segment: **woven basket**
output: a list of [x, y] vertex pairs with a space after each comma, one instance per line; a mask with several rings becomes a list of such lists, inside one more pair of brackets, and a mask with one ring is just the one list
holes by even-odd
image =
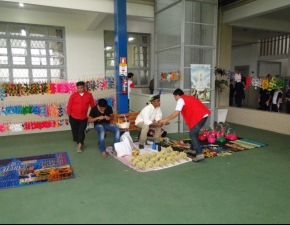
[[130, 122], [128, 122], [126, 117], [123, 113], [119, 118], [123, 118], [124, 116], [125, 122], [121, 123], [116, 123], [116, 126], [120, 128], [121, 129], [128, 129], [130, 125]]

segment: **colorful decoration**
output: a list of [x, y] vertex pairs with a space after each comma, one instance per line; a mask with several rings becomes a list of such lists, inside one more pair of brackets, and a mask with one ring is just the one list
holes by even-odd
[[241, 74], [240, 73], [235, 73], [234, 75], [236, 83], [237, 82], [241, 82]]
[[245, 82], [245, 88], [248, 88], [252, 83], [252, 77], [248, 76], [247, 75]]
[[161, 76], [160, 80], [165, 80], [169, 81], [178, 80], [182, 80], [181, 72], [179, 71], [173, 71], [169, 72], [161, 72]]
[[268, 80], [268, 87], [267, 88], [270, 92], [272, 90], [276, 90], [277, 89], [276, 82], [276, 78], [274, 77], [273, 76], [269, 82]]
[[[50, 83], [34, 83], [26, 84], [5, 83], [1, 84], [0, 94], [1, 96], [1, 100], [4, 101], [4, 98], [10, 96], [25, 96], [39, 94], [51, 94], [62, 93], [60, 94], [68, 93], [72, 93], [76, 91], [76, 86], [75, 82], [52, 82]], [[114, 88], [114, 77], [104, 78], [92, 79], [85, 82], [87, 91], [91, 91], [109, 89]]]
[[261, 88], [261, 79], [257, 77], [253, 77], [252, 80], [252, 86], [256, 87], [255, 88], [256, 90], [257, 87]]

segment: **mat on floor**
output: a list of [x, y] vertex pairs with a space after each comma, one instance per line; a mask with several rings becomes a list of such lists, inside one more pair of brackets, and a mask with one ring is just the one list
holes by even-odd
[[139, 156], [136, 157], [132, 156], [127, 156], [119, 157], [115, 156], [111, 153], [112, 151], [112, 147], [107, 147], [106, 151], [112, 156], [119, 161], [131, 168], [139, 172], [146, 172], [155, 171], [163, 169], [169, 168], [180, 165], [188, 162], [192, 162], [192, 160], [184, 153], [177, 152], [172, 149], [168, 148], [163, 148], [160, 152], [151, 149], [151, 146], [147, 145], [146, 144], [144, 150], [139, 150]]
[[20, 187], [33, 185], [73, 178], [75, 177], [67, 152], [59, 152], [57, 153], [42, 155], [23, 157], [7, 159], [0, 159], [0, 189], [4, 189], [16, 187]]
[[[204, 156], [207, 158], [218, 156], [223, 156], [232, 155], [232, 153], [237, 152], [263, 147], [267, 146], [267, 144], [262, 143], [251, 140], [238, 137], [238, 139], [236, 140], [226, 140], [223, 142], [216, 141], [215, 143], [210, 143], [206, 140], [200, 140], [200, 144], [203, 151]], [[185, 151], [185, 148], [180, 147], [176, 146], [172, 146], [172, 148], [176, 151]], [[179, 142], [186, 144], [191, 145], [191, 143], [190, 139], [184, 139]], [[187, 157], [191, 158], [195, 157], [195, 154], [191, 153], [192, 152], [187, 152]]]

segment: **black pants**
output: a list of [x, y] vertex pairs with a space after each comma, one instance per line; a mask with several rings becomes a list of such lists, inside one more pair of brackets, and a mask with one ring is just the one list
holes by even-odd
[[71, 116], [69, 116], [69, 120], [72, 132], [73, 137], [73, 141], [77, 143], [77, 144], [81, 143], [82, 145], [84, 144], [85, 136], [85, 132], [87, 125], [87, 119], [81, 120], [75, 119]]
[[272, 106], [271, 111], [280, 112], [282, 111], [282, 105], [280, 104], [278, 108], [277, 104], [272, 104]]

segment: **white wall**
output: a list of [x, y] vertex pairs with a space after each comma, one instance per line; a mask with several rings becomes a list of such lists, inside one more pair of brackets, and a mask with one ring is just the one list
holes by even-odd
[[[0, 21], [7, 22], [21, 23], [42, 25], [61, 26], [65, 28], [66, 51], [67, 65], [67, 79], [72, 80], [89, 79], [105, 75], [104, 56], [104, 30], [114, 30], [114, 19], [104, 19], [95, 30], [88, 30], [88, 29], [96, 14], [91, 12], [85, 13], [77, 13], [73, 14], [67, 13], [54, 13], [41, 11], [23, 10], [7, 8], [0, 8]], [[154, 68], [153, 50], [154, 42], [154, 23], [134, 21], [128, 21], [127, 28], [128, 32], [138, 32], [151, 34], [151, 61], [152, 71]], [[17, 99], [17, 100], [20, 105], [22, 101], [27, 104], [33, 104], [36, 98], [44, 103], [51, 101], [52, 95], [40, 95], [42, 96], [24, 97], [7, 97], [3, 103], [5, 105], [9, 105]], [[6, 117], [4, 122], [22, 122], [34, 120], [46, 120], [46, 118], [40, 118], [32, 115], [28, 117], [21, 115], [16, 117], [14, 116]], [[114, 96], [116, 95], [116, 90], [114, 89], [103, 91], [94, 91], [93, 94], [95, 98]], [[7, 132], [1, 133], [1, 136], [18, 134], [31, 133], [31, 131], [25, 131], [16, 133]], [[66, 102], [68, 99], [69, 95], [62, 95], [58, 98]], [[46, 132], [59, 130], [59, 128], [52, 129], [45, 129], [36, 132]], [[60, 128], [66, 130], [71, 128], [68, 126]]]
[[[96, 30], [90, 31], [87, 30], [88, 26], [88, 21], [92, 19], [92, 14], [67, 14], [31, 11], [27, 10], [15, 10], [17, 9], [0, 8], [0, 21], [22, 23], [45, 25], [61, 26], [65, 27], [66, 41], [67, 73], [68, 79], [97, 76], [98, 75], [104, 75], [104, 47], [103, 30], [114, 30], [114, 23], [113, 19], [104, 19]], [[127, 32], [134, 32], [151, 33], [151, 65], [153, 71], [154, 65], [153, 55], [154, 37], [154, 24], [150, 23], [134, 21], [128, 21], [127, 28]]]

